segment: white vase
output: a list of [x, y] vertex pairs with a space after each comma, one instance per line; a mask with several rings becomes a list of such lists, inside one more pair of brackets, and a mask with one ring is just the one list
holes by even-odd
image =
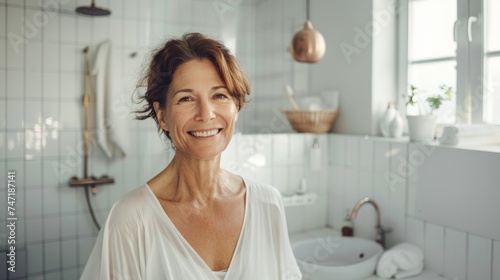
[[399, 113], [397, 112], [394, 118], [391, 122], [389, 126], [389, 136], [395, 138], [397, 138], [402, 137], [404, 129], [404, 123], [403, 119]]
[[407, 116], [408, 124], [408, 129], [410, 141], [415, 142], [431, 142], [434, 138], [435, 128], [436, 124], [436, 120], [435, 116], [431, 115], [418, 115], [416, 116]]
[[394, 107], [393, 103], [391, 101], [388, 105], [387, 109], [382, 116], [380, 121], [379, 126], [381, 133], [384, 137], [393, 137], [397, 138], [402, 136], [404, 127], [404, 123], [402, 118], [398, 111]]

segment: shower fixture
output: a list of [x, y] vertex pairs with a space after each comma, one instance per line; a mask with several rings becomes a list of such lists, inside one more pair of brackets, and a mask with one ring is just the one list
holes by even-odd
[[78, 7], [75, 9], [76, 13], [89, 16], [107, 16], [111, 14], [111, 11], [107, 9], [98, 7], [95, 6], [95, 2], [96, 1], [92, 0], [90, 6], [82, 6]]
[[87, 204], [90, 213], [93, 221], [97, 229], [100, 230], [100, 226], [98, 222], [90, 202], [90, 197], [89, 193], [91, 189], [94, 196], [97, 192], [96, 187], [97, 185], [110, 184], [114, 184], [114, 178], [104, 175], [102, 177], [98, 178], [88, 175], [88, 165], [90, 138], [90, 111], [92, 106], [94, 106], [93, 97], [93, 87], [90, 70], [90, 48], [86, 47], [84, 50], [85, 58], [85, 76], [83, 102], [84, 111], [83, 152], [83, 177], [79, 179], [78, 177], [74, 176], [69, 180], [69, 185], [73, 187], [85, 187], [85, 192]]

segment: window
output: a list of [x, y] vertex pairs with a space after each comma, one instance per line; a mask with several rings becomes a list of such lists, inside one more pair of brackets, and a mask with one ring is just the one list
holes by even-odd
[[[451, 102], [444, 102], [442, 106], [436, 113], [439, 123], [483, 123], [500, 124], [500, 36], [496, 35], [500, 28], [500, 1], [496, 0], [409, 0], [406, 13], [402, 13], [401, 30], [408, 30], [407, 42], [402, 44], [403, 52], [408, 58], [405, 76], [408, 85], [413, 85], [418, 87], [421, 105], [427, 103], [422, 101], [431, 96], [445, 92], [440, 89], [441, 85], [451, 86], [455, 92]], [[416, 114], [413, 108], [408, 108], [408, 114]]]
[[485, 27], [486, 25], [485, 36], [485, 72], [486, 82], [484, 90], [484, 120], [488, 123], [500, 124], [500, 38], [499, 34], [500, 28], [500, 1], [496, 0], [487, 0], [485, 7]]

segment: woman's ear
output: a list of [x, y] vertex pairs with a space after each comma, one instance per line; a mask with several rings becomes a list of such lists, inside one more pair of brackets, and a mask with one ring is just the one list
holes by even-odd
[[168, 131], [168, 127], [166, 122], [165, 119], [165, 111], [164, 109], [160, 107], [160, 103], [158, 102], [153, 102], [153, 106], [155, 111], [156, 118], [158, 122], [158, 124], [164, 131]]

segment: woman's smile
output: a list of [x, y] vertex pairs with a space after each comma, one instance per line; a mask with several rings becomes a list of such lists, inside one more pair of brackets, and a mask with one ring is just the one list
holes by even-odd
[[215, 136], [219, 134], [222, 130], [222, 128], [218, 129], [214, 129], [202, 131], [189, 131], [188, 133], [193, 136], [199, 138], [207, 138]]

